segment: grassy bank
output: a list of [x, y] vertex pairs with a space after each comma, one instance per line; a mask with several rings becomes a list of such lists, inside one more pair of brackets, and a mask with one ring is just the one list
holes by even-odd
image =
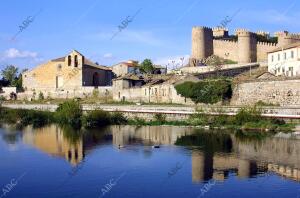
[[234, 116], [219, 115], [215, 116], [206, 115], [201, 112], [190, 116], [189, 119], [182, 121], [168, 121], [166, 115], [162, 114], [156, 114], [150, 122], [138, 117], [131, 119], [126, 118], [122, 113], [110, 113], [99, 109], [83, 113], [80, 102], [74, 100], [70, 100], [60, 104], [55, 112], [40, 111], [32, 110], [16, 109], [0, 108], [0, 121], [6, 123], [15, 123], [21, 126], [32, 125], [37, 126], [41, 126], [52, 123], [56, 123], [62, 125], [69, 125], [75, 128], [95, 128], [110, 125], [118, 125], [125, 124], [142, 126], [143, 125], [158, 126], [162, 125], [185, 126], [194, 126], [206, 128], [235, 129], [265, 131], [283, 131], [287, 132], [291, 131], [295, 128], [295, 124], [286, 123], [285, 121], [277, 119], [265, 118], [261, 116], [261, 111], [255, 107], [242, 109]]

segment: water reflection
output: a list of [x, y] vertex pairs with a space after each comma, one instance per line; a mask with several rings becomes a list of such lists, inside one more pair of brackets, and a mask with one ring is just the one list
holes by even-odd
[[147, 126], [143, 127], [127, 126], [112, 126], [100, 129], [87, 131], [75, 131], [71, 128], [53, 125], [35, 129], [29, 126], [23, 129], [22, 132], [7, 132], [2, 135], [2, 139], [11, 144], [15, 142], [20, 138], [24, 143], [50, 155], [63, 158], [73, 166], [82, 164], [86, 155], [100, 145], [114, 145], [115, 149], [128, 149], [127, 147], [131, 145], [144, 147], [144, 156], [151, 159], [152, 149], [148, 146], [157, 145], [161, 145], [178, 146], [183, 147], [190, 152], [191, 160], [191, 180], [195, 183], [206, 181], [212, 179], [220, 181], [224, 181], [231, 174], [235, 174], [241, 179], [250, 178], [268, 172], [272, 172], [287, 178], [300, 181], [300, 170], [298, 156], [300, 152], [300, 140], [291, 137], [287, 138], [282, 138], [281, 136], [265, 135], [267, 134], [256, 135], [239, 132], [203, 131], [185, 127], [175, 127]]

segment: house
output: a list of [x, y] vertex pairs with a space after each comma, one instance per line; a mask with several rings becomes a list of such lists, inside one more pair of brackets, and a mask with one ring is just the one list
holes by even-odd
[[99, 89], [101, 93], [101, 88], [105, 89], [105, 93], [111, 88], [113, 75], [111, 68], [104, 66], [96, 64], [88, 59], [83, 55], [74, 49], [71, 53], [63, 57], [51, 60], [46, 63], [40, 65], [31, 70], [26, 72], [22, 74], [23, 82], [23, 87], [25, 90], [25, 92], [41, 92], [48, 95], [50, 94], [54, 95], [54, 96], [61, 93], [62, 97], [71, 93], [75, 96], [77, 91], [81, 94], [85, 94], [85, 92], [91, 93], [95, 89]]
[[268, 52], [268, 71], [273, 74], [277, 76], [285, 76], [289, 77], [298, 76], [300, 75], [300, 42], [291, 44], [284, 46]]
[[189, 104], [194, 104], [189, 98], [185, 98], [178, 94], [175, 88], [175, 85], [188, 81], [196, 82], [200, 80], [194, 76], [189, 76], [167, 75], [152, 75], [140, 77], [135, 75], [130, 75], [130, 77], [128, 76], [121, 77], [113, 80], [113, 100], [116, 101], [141, 102], [148, 103], [166, 103]]
[[138, 65], [138, 61], [131, 60], [127, 60], [129, 61], [119, 63], [113, 66], [112, 65], [112, 70], [115, 76], [118, 77], [123, 76], [127, 74], [138, 74], [140, 73]]

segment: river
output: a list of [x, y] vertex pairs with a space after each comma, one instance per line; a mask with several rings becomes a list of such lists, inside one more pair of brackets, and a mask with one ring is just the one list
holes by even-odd
[[41, 128], [34, 128], [30, 126], [19, 128], [3, 124], [0, 130], [0, 154], [1, 158], [0, 169], [0, 198], [5, 197], [55, 198], [66, 197], [78, 198], [119, 197], [141, 197], [145, 198], [162, 197], [189, 197], [193, 198], [202, 197], [218, 197], [227, 198], [241, 197], [245, 198], [256, 197], [291, 197], [296, 198], [300, 197], [300, 163], [299, 159], [300, 151], [300, 137], [299, 133], [287, 134], [280, 133], [276, 134], [260, 134], [252, 132], [214, 131], [186, 127], [168, 126], [110, 126], [105, 128], [82, 131], [76, 131], [69, 127], [60, 127], [56, 125], [52, 125]]

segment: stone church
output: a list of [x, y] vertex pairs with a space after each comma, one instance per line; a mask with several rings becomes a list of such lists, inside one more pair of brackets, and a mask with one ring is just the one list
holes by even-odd
[[71, 53], [63, 57], [51, 60], [44, 64], [40, 65], [33, 69], [24, 73], [23, 74], [23, 87], [25, 91], [54, 92], [64, 91], [73, 92], [80, 90], [94, 89], [100, 87], [112, 86], [113, 73], [111, 68], [105, 66], [101, 66], [91, 61], [86, 58], [82, 54], [75, 50], [74, 49]]

